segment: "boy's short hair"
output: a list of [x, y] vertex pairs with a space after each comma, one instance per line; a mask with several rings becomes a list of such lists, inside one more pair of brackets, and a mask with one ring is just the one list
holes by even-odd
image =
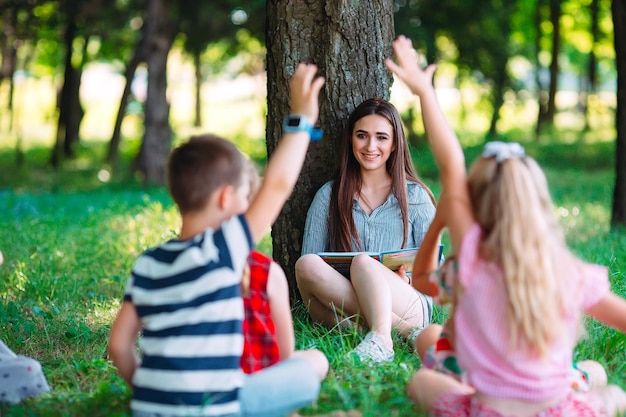
[[204, 208], [212, 194], [220, 187], [226, 185], [237, 187], [241, 185], [246, 167], [246, 162], [245, 158], [236, 146], [223, 138], [209, 134], [190, 137], [188, 141], [175, 148], [170, 155], [168, 163], [168, 189], [174, 201], [177, 205], [181, 213], [198, 211]]

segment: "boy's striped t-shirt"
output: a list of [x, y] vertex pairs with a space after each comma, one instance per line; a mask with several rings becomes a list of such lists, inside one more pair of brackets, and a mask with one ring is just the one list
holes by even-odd
[[240, 285], [243, 268], [252, 245], [250, 234], [244, 218], [240, 216], [225, 222], [221, 228], [215, 231], [209, 229], [189, 240], [171, 240], [142, 254], [135, 262], [124, 299], [132, 302], [142, 322], [142, 337], [140, 341], [142, 361], [133, 378], [133, 397], [130, 407], [135, 411], [176, 416], [210, 416], [239, 412], [238, 391], [243, 382], [240, 360], [243, 347], [242, 325], [243, 313]]

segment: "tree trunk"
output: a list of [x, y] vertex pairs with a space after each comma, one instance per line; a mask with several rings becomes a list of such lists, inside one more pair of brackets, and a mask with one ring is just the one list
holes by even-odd
[[502, 69], [498, 73], [497, 77], [494, 81], [493, 89], [492, 94], [492, 103], [493, 111], [488, 134], [488, 137], [495, 137], [497, 134], [497, 122], [499, 119], [499, 112], [502, 107], [504, 103], [504, 89], [507, 82], [508, 76], [506, 73], [506, 65], [509, 60], [504, 60]]
[[193, 58], [194, 58], [195, 76], [195, 116], [194, 127], [202, 127], [202, 120], [201, 91], [202, 83], [201, 60], [201, 51], [194, 51]]
[[612, 4], [612, 8], [614, 31], [614, 38], [616, 57], [617, 79], [617, 94], [616, 127], [617, 132], [615, 162], [616, 160], [615, 172], [616, 170], [611, 223], [612, 226], [626, 226], [626, 5], [623, 0], [613, 0]]
[[2, 55], [0, 67], [0, 87], [6, 78], [9, 82], [9, 93], [7, 99], [8, 128], [8, 131], [12, 131], [13, 125], [13, 99], [14, 87], [13, 76], [15, 72], [17, 64], [17, 45], [18, 43], [16, 25], [17, 27], [17, 13], [15, 9], [11, 8], [6, 8], [2, 24], [4, 30], [0, 34], [0, 46]]
[[119, 156], [119, 147], [121, 140], [121, 128], [124, 117], [126, 113], [126, 109], [131, 91], [132, 81], [138, 65], [145, 60], [144, 49], [144, 43], [145, 39], [144, 32], [145, 24], [142, 29], [142, 34], [130, 61], [126, 66], [125, 75], [125, 86], [120, 101], [120, 103], [111, 139], [109, 145], [106, 161], [110, 163], [115, 163]]
[[534, 51], [535, 55], [535, 73], [536, 89], [538, 105], [538, 111], [536, 129], [535, 134], [536, 132], [537, 139], [544, 121], [547, 107], [547, 96], [542, 78], [541, 77], [543, 67], [539, 58], [541, 50], [542, 31], [541, 27], [543, 20], [542, 8], [543, 6], [543, 0], [537, 0], [534, 19], [535, 37]]
[[552, 37], [552, 54], [550, 68], [550, 83], [548, 97], [548, 103], [545, 121], [551, 124], [554, 124], [554, 117], [556, 113], [556, 104], [555, 100], [558, 83], [559, 68], [558, 61], [559, 56], [561, 39], [560, 32], [561, 0], [551, 0], [550, 5], [550, 19], [553, 28]]
[[57, 131], [55, 144], [52, 153], [50, 163], [55, 169], [60, 165], [61, 159], [63, 153], [67, 135], [67, 130], [68, 114], [71, 110], [71, 87], [75, 75], [75, 71], [72, 64], [73, 46], [73, 42], [77, 32], [77, 27], [75, 19], [76, 15], [76, 1], [69, 1], [67, 6], [66, 13], [67, 24], [65, 30], [64, 41], [66, 49], [65, 54], [64, 79], [60, 94], [60, 98], [58, 103], [59, 111], [59, 116], [57, 126]]
[[324, 137], [321, 142], [311, 144], [303, 170], [294, 191], [272, 229], [273, 257], [284, 268], [290, 284], [292, 298], [297, 297], [294, 270], [294, 264], [300, 255], [305, 218], [313, 195], [322, 184], [329, 180], [336, 170], [342, 129], [349, 113], [364, 100], [376, 96], [389, 98], [392, 77], [383, 64], [385, 58], [391, 56], [391, 43], [394, 37], [393, 14], [393, 0], [379, 0], [372, 2], [359, 2], [343, 0], [307, 1], [287, 2], [276, 0], [269, 0], [267, 5], [266, 45], [267, 49], [267, 150], [270, 157], [282, 134], [281, 122], [289, 111], [288, 99], [289, 79], [298, 62], [312, 62], [318, 65], [320, 74], [326, 78], [326, 84], [320, 95], [320, 125], [324, 132]]
[[590, 31], [592, 39], [592, 46], [589, 55], [587, 77], [588, 82], [583, 93], [584, 95], [582, 102], [585, 120], [585, 130], [589, 130], [591, 128], [590, 124], [589, 105], [589, 96], [596, 93], [597, 89], [597, 61], [595, 47], [599, 39], [599, 0], [592, 0], [590, 11], [591, 27]]
[[145, 132], [139, 153], [136, 160], [136, 166], [143, 175], [145, 184], [164, 185], [166, 181], [166, 166], [171, 144], [171, 128], [169, 122], [169, 104], [166, 97], [167, 83], [167, 58], [173, 40], [172, 31], [172, 25], [169, 19], [171, 12], [171, 5], [169, 0], [148, 0], [147, 5], [146, 59], [148, 71], [148, 77], [147, 94], [145, 110]]
[[82, 78], [83, 69], [86, 64], [88, 55], [87, 51], [87, 47], [89, 43], [89, 36], [85, 36], [83, 44], [83, 50], [81, 54], [82, 58], [78, 68], [72, 67], [71, 79], [68, 88], [69, 110], [66, 114], [66, 131], [64, 143], [64, 157], [70, 157], [74, 156], [74, 151], [76, 146], [79, 141], [80, 133], [80, 127], [85, 113], [80, 101], [80, 89]]

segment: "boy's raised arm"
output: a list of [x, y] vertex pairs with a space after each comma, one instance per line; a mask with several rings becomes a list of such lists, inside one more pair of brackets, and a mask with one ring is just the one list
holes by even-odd
[[[246, 212], [246, 216], [254, 242], [259, 240], [269, 229], [277, 217], [295, 185], [304, 161], [310, 140], [310, 133], [303, 131], [293, 133], [285, 133], [270, 158], [261, 187]], [[290, 83], [291, 114], [300, 115], [306, 118], [310, 124], [316, 124], [319, 112], [318, 96], [325, 80], [321, 77], [315, 78], [317, 70], [317, 65], [299, 63], [295, 70]]]

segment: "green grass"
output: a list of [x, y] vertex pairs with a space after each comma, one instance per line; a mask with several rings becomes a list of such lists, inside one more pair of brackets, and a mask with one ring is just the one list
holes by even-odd
[[[97, 179], [100, 168], [93, 161], [102, 159], [104, 144], [80, 147], [78, 159], [67, 164], [61, 172], [53, 173], [46, 167], [47, 149], [28, 149], [23, 167], [15, 168], [13, 150], [0, 148], [0, 249], [4, 253], [5, 263], [0, 266], [0, 337], [17, 353], [39, 359], [53, 391], [15, 406], [0, 405], [0, 415], [7, 416], [128, 416], [129, 390], [118, 376], [106, 356], [107, 335], [122, 296], [125, 282], [135, 257], [145, 249], [174, 235], [178, 225], [177, 213], [164, 189], [142, 189], [134, 179], [124, 175], [124, 162], [108, 183]], [[562, 144], [547, 142], [527, 143], [528, 151], [545, 166], [557, 210], [573, 251], [586, 260], [609, 265], [614, 292], [626, 297], [626, 231], [609, 231], [610, 209], [613, 181], [613, 149], [611, 144], [577, 142]], [[374, 368], [353, 365], [343, 356], [359, 342], [363, 334], [327, 329], [310, 323], [302, 305], [293, 306], [298, 348], [317, 347], [328, 356], [332, 368], [316, 404], [302, 411], [306, 414], [341, 409], [360, 409], [365, 416], [408, 416], [416, 414], [405, 392], [406, 383], [419, 364], [406, 342], [396, 337], [396, 357], [393, 363]], [[597, 359], [608, 368], [611, 381], [626, 388], [626, 371], [622, 353], [626, 346], [626, 336], [589, 320], [587, 324], [587, 337], [577, 346], [576, 357]], [[429, 150], [420, 149], [415, 154], [418, 167], [428, 184], [438, 191], [436, 172]], [[466, 149], [469, 161], [480, 152], [479, 146]], [[436, 321], [443, 322], [446, 316], [445, 310], [437, 309]], [[261, 244], [262, 250], [271, 251], [269, 236]]]

